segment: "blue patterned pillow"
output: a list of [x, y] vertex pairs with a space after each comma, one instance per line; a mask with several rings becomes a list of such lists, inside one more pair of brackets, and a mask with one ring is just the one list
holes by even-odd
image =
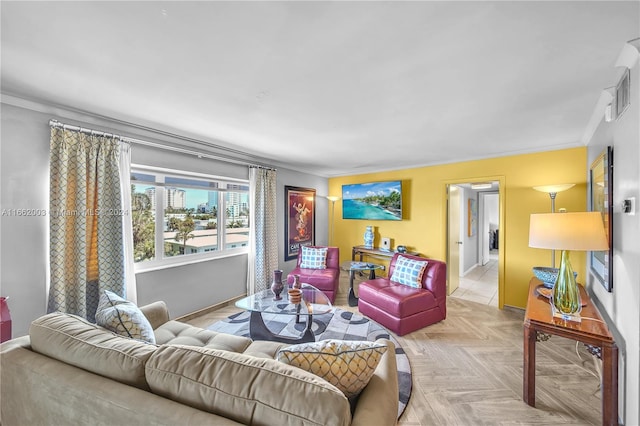
[[328, 248], [314, 248], [305, 246], [301, 246], [301, 252], [302, 260], [301, 258], [300, 268], [315, 269], [326, 269], [326, 260]]
[[403, 256], [399, 256], [396, 260], [395, 266], [390, 280], [395, 282], [415, 288], [422, 288], [422, 278], [428, 262], [425, 260], [414, 260]]
[[95, 315], [97, 325], [101, 326], [119, 335], [154, 344], [156, 343], [154, 331], [150, 323], [139, 308], [133, 303], [108, 290], [104, 290], [100, 296], [96, 314]]

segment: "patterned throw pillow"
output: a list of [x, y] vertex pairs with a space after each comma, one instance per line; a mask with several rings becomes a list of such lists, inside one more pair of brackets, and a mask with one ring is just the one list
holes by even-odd
[[414, 260], [403, 256], [399, 256], [396, 260], [395, 266], [390, 280], [395, 282], [415, 288], [422, 288], [422, 278], [428, 262], [425, 260]]
[[95, 317], [97, 324], [119, 335], [143, 341], [154, 344], [156, 343], [153, 329], [151, 325], [140, 309], [133, 303], [124, 299], [111, 291], [105, 290], [100, 297]]
[[300, 268], [315, 269], [326, 269], [326, 260], [327, 256], [328, 248], [315, 248], [304, 246], [301, 247], [302, 250], [301, 252], [302, 260], [301, 258]]
[[386, 352], [387, 347], [378, 343], [365, 341], [323, 340], [321, 341], [294, 345], [280, 349], [276, 356], [279, 361], [302, 369], [315, 374], [321, 377], [338, 388], [349, 398], [357, 396], [369, 382], [382, 356]]

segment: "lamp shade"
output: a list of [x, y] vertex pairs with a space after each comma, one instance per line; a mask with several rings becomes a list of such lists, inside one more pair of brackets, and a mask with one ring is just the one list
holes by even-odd
[[601, 213], [597, 212], [575, 212], [571, 213], [554, 213], [530, 214], [529, 247], [545, 249], [579, 251], [597, 251], [608, 250], [609, 246], [605, 231]]
[[541, 192], [550, 193], [555, 193], [564, 191], [569, 189], [576, 185], [574, 184], [556, 184], [556, 185], [534, 186], [533, 189]]

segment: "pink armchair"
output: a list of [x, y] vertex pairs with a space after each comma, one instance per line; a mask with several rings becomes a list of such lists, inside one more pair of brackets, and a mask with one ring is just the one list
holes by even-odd
[[300, 268], [300, 264], [302, 260], [302, 254], [298, 254], [297, 264], [295, 268], [287, 275], [287, 283], [290, 288], [294, 281], [293, 275], [300, 275], [300, 282], [309, 284], [319, 289], [328, 297], [333, 305], [338, 291], [340, 271], [339, 264], [339, 247], [328, 247], [326, 262], [326, 269], [314, 269]]
[[407, 258], [417, 260], [424, 260], [428, 262], [422, 278], [422, 288], [413, 288], [390, 280], [394, 270], [399, 253], [395, 253], [391, 260], [387, 277], [380, 277], [359, 283], [359, 311], [364, 315], [383, 325], [400, 336], [430, 325], [446, 318], [446, 263], [438, 260], [424, 258], [406, 254], [401, 255]]

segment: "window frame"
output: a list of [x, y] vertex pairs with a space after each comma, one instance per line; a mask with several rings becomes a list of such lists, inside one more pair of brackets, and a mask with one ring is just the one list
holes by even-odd
[[[227, 239], [227, 219], [225, 214], [227, 207], [227, 202], [223, 194], [231, 192], [249, 193], [249, 189], [243, 190], [235, 188], [227, 189], [228, 185], [249, 187], [249, 180], [243, 179], [231, 178], [181, 170], [163, 168], [138, 164], [131, 164], [130, 175], [137, 173], [145, 174], [154, 176], [155, 182], [131, 180], [131, 185], [137, 185], [136, 181], [144, 185], [155, 186], [155, 203], [156, 208], [154, 213], [155, 229], [155, 251], [154, 258], [134, 263], [134, 273], [143, 272], [175, 267], [217, 259], [241, 255], [249, 253], [250, 240], [248, 246], [217, 250], [206, 251], [202, 253], [192, 253], [175, 256], [165, 256], [164, 247], [164, 193], [167, 186], [179, 188], [190, 188], [202, 190], [216, 191], [218, 196], [217, 219], [217, 247], [224, 247]], [[208, 181], [217, 183], [218, 188], [210, 188], [176, 184], [164, 185], [167, 177]], [[248, 227], [250, 230], [252, 225], [250, 222]]]

